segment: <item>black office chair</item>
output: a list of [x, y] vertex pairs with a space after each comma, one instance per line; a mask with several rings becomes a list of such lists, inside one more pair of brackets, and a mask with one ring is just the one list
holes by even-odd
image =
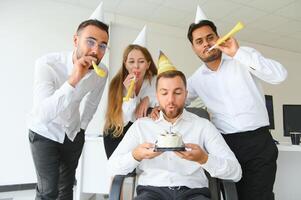
[[[211, 200], [221, 200], [221, 193], [223, 197], [223, 200], [238, 200], [237, 192], [236, 190], [236, 186], [234, 182], [230, 180], [224, 180], [216, 178], [211, 177], [209, 173], [205, 170], [205, 175], [207, 176], [209, 188], [211, 196]], [[114, 176], [111, 187], [109, 196], [109, 200], [120, 200], [122, 193], [122, 188], [125, 178], [130, 177], [134, 178], [133, 179], [132, 188], [132, 197], [134, 197], [135, 190], [136, 174], [137, 173], [133, 172], [126, 175], [118, 175]], [[209, 120], [209, 115], [207, 111], [201, 108], [187, 107], [186, 110], [195, 114], [199, 116], [200, 117], [205, 118]]]

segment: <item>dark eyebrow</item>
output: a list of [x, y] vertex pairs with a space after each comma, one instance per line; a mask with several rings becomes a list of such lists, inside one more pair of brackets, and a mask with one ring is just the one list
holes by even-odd
[[96, 38], [89, 36], [91, 37], [87, 37], [87, 39], [92, 39], [96, 41], [97, 41]]
[[215, 34], [211, 33], [203, 37], [198, 37], [200, 38], [195, 39], [195, 41], [198, 41], [204, 38], [207, 38], [211, 36], [215, 36], [213, 35]]
[[209, 33], [206, 37], [214, 36], [214, 34], [212, 32], [210, 35]]
[[[172, 91], [176, 92], [174, 91], [183, 91], [183, 88], [179, 87], [180, 88], [176, 88]], [[162, 88], [161, 87], [160, 91], [168, 91], [168, 89]]]

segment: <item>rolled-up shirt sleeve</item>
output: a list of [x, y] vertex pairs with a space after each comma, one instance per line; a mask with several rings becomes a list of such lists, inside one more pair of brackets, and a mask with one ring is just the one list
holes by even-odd
[[58, 88], [55, 87], [55, 78], [54, 71], [52, 71], [51, 67], [46, 64], [44, 64], [37, 62], [36, 64], [35, 71], [34, 94], [33, 93], [34, 103], [34, 111], [37, 116], [37, 120], [46, 123], [54, 119], [69, 106], [72, 101], [76, 89], [71, 86], [67, 81]]
[[271, 59], [265, 58], [261, 53], [254, 49], [249, 47], [240, 47], [237, 52], [233, 58], [241, 63], [245, 66], [248, 67], [248, 70], [257, 77], [262, 80], [269, 83], [274, 84], [278, 84], [285, 80], [287, 76], [287, 70], [278, 62]]

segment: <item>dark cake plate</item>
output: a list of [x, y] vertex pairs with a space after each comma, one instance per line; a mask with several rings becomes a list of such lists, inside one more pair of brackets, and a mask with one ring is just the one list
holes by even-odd
[[159, 147], [155, 146], [154, 151], [157, 152], [173, 151], [186, 151], [185, 148], [186, 147]]

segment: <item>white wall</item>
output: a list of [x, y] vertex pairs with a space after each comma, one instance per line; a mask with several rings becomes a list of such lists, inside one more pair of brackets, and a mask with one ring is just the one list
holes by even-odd
[[48, 52], [61, 51], [72, 49], [72, 37], [76, 29], [79, 22], [89, 15], [91, 11], [87, 9], [75, 7], [71, 5], [57, 3], [46, 1], [30, 1], [2, 0], [0, 3], [0, 45], [1, 43], [0, 55], [1, 59], [0, 64], [0, 88], [1, 93], [0, 106], [1, 113], [0, 115], [1, 129], [0, 133], [1, 137], [0, 142], [0, 185], [5, 185], [35, 182], [35, 174], [29, 147], [26, 124], [26, 116], [32, 106], [32, 99], [34, 63], [35, 59]]
[[[5, 185], [35, 182], [35, 175], [27, 137], [26, 116], [32, 105], [33, 72], [35, 59], [46, 53], [72, 49], [72, 37], [79, 23], [90, 15], [93, 9], [45, 0], [41, 1], [37, 0], [20, 1], [12, 0], [1, 0], [0, 5], [0, 42], [1, 46], [0, 53], [1, 60], [0, 65], [0, 86], [2, 95], [0, 102], [1, 137], [0, 142], [0, 186]], [[121, 64], [123, 50], [128, 43], [132, 42], [145, 23], [149, 24], [148, 39], [149, 48], [155, 61], [157, 61], [158, 49], [162, 49], [175, 65], [189, 77], [196, 69], [200, 62], [194, 54], [186, 37], [186, 30], [125, 17], [112, 15], [107, 13], [105, 17], [112, 21], [110, 41], [110, 78], [114, 75]], [[260, 50], [265, 56], [273, 58], [283, 63], [289, 72], [289, 77], [283, 84], [274, 86], [264, 84], [267, 93], [273, 95], [274, 101], [275, 120], [276, 129], [273, 133], [275, 137], [281, 141], [288, 141], [282, 137], [282, 104], [287, 103], [301, 104], [301, 95], [297, 92], [301, 81], [298, 77], [301, 71], [298, 65], [297, 60], [301, 55], [283, 50], [252, 44], [247, 44]], [[93, 134], [98, 134], [102, 126], [101, 116], [104, 112], [104, 107], [100, 107], [87, 132]]]

